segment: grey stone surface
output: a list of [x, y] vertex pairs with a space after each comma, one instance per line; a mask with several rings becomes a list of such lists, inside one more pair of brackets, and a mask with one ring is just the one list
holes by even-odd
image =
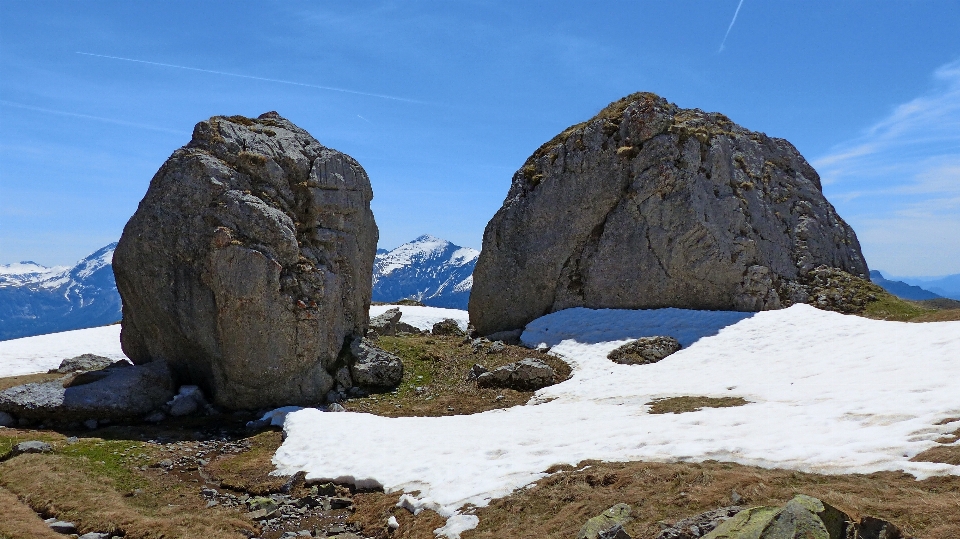
[[180, 386], [178, 394], [170, 401], [166, 404], [169, 410], [169, 414], [176, 417], [190, 415], [204, 410], [207, 404], [206, 400], [202, 392], [198, 386], [190, 385]]
[[379, 315], [370, 319], [368, 330], [368, 335], [393, 336], [397, 335], [397, 325], [402, 316], [402, 314], [399, 308], [392, 308]]
[[459, 326], [456, 320], [448, 318], [438, 322], [433, 325], [431, 333], [434, 335], [451, 336], [465, 336], [466, 334]]
[[369, 205], [373, 195], [367, 174], [353, 158], [321, 145], [310, 134], [273, 112], [254, 119], [217, 116], [196, 125], [190, 143], [174, 152], [155, 175], [135, 215], [128, 222], [114, 254], [113, 267], [123, 304], [122, 347], [137, 365], [165, 359], [181, 384], [198, 384], [214, 404], [231, 410], [317, 403], [331, 389], [338, 355], [347, 339], [365, 333], [370, 299], [372, 266], [379, 234]]
[[0, 411], [0, 427], [12, 427], [17, 424], [17, 420], [9, 413]]
[[553, 384], [556, 376], [555, 371], [548, 365], [534, 358], [526, 358], [520, 361], [508, 364], [488, 372], [483, 372], [476, 377], [478, 387], [487, 388], [507, 388], [522, 391], [534, 391]]
[[50, 528], [54, 531], [58, 533], [65, 534], [75, 534], [77, 530], [75, 524], [71, 522], [61, 521], [55, 521], [48, 524]]
[[387, 388], [396, 386], [401, 382], [403, 375], [403, 365], [400, 358], [377, 347], [367, 339], [356, 338], [350, 344], [351, 366], [351, 372], [353, 380], [357, 385], [375, 388]]
[[87, 384], [66, 384], [59, 380], [21, 385], [0, 392], [0, 410], [10, 413], [21, 419], [36, 420], [70, 421], [94, 419], [114, 420], [140, 417], [155, 410], [171, 399], [174, 394], [174, 384], [170, 370], [165, 361], [157, 361], [146, 365], [134, 366], [124, 363], [97, 372], [103, 374]]
[[656, 539], [699, 539], [716, 528], [723, 522], [731, 518], [741, 511], [743, 508], [739, 506], [730, 506], [702, 513], [692, 517], [678, 521], [671, 526], [663, 529], [656, 537]]
[[33, 440], [35, 441], [29, 441], [21, 442], [13, 446], [10, 453], [11, 456], [15, 456], [20, 454], [33, 453], [46, 453], [52, 451], [52, 447], [49, 443]]
[[58, 368], [49, 372], [65, 373], [84, 371], [93, 371], [103, 369], [115, 363], [116, 360], [93, 354], [82, 354], [82, 355], [63, 360]]
[[619, 503], [606, 510], [599, 515], [590, 519], [582, 526], [577, 535], [577, 539], [607, 539], [607, 537], [619, 539], [623, 537], [616, 535], [623, 529], [623, 525], [632, 520], [632, 508], [627, 504]]
[[647, 364], [657, 362], [681, 349], [680, 343], [674, 338], [667, 336], [658, 336], [654, 337], [646, 337], [635, 340], [619, 347], [608, 354], [607, 358], [617, 363], [624, 364]]
[[573, 126], [539, 148], [515, 175], [502, 207], [487, 225], [469, 302], [470, 320], [481, 335], [521, 328], [539, 316], [571, 307], [610, 308], [679, 308], [752, 311], [779, 308], [794, 303], [793, 284], [815, 267], [825, 265], [865, 278], [868, 271], [855, 234], [823, 196], [818, 174], [789, 142], [742, 128], [721, 114], [680, 108], [653, 94], [639, 93], [617, 100], [586, 123]]

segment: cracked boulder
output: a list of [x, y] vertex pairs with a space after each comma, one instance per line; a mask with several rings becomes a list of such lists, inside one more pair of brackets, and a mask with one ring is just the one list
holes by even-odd
[[803, 287], [806, 275], [821, 265], [865, 278], [868, 270], [856, 236], [823, 195], [819, 175], [789, 142], [745, 129], [721, 114], [680, 108], [655, 95], [639, 92], [613, 103], [587, 122], [572, 126], [540, 147], [515, 174], [504, 204], [486, 227], [469, 303], [470, 321], [481, 335], [520, 328], [544, 314], [572, 307], [635, 309], [673, 307], [693, 309], [755, 311], [780, 308], [808, 299]]
[[124, 352], [136, 365], [166, 360], [180, 385], [197, 385], [216, 405], [231, 410], [320, 403], [335, 384], [338, 356], [345, 342], [365, 333], [371, 293], [371, 276], [378, 232], [369, 204], [373, 195], [368, 176], [355, 159], [322, 145], [308, 133], [272, 111], [255, 118], [217, 116], [196, 125], [191, 142], [174, 152], [155, 175], [136, 213], [128, 222], [114, 254], [113, 267], [123, 304], [121, 341]]

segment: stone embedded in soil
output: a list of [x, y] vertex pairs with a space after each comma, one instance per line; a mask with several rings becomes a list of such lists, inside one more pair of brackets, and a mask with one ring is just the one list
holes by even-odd
[[438, 336], [454, 336], [461, 337], [467, 335], [459, 326], [456, 320], [448, 318], [435, 323], [432, 327], [431, 334]]
[[137, 365], [166, 359], [181, 384], [199, 385], [216, 405], [233, 410], [319, 403], [334, 386], [340, 351], [348, 339], [365, 334], [370, 299], [372, 266], [379, 234], [369, 205], [373, 195], [367, 174], [354, 158], [321, 145], [312, 135], [275, 113], [267, 113], [255, 119], [217, 116], [196, 125], [190, 143], [174, 152], [155, 175], [135, 215], [128, 222], [114, 254], [113, 267], [123, 304], [122, 347]]
[[655, 363], [676, 352], [682, 348], [679, 342], [671, 336], [656, 336], [654, 337], [644, 337], [625, 344], [610, 352], [606, 358], [620, 364], [646, 364]]
[[374, 388], [388, 388], [397, 386], [402, 380], [403, 374], [403, 364], [400, 358], [377, 347], [374, 342], [364, 338], [356, 338], [350, 343], [349, 351], [352, 358], [351, 373], [353, 382], [359, 385]]
[[478, 387], [485, 388], [507, 388], [522, 391], [534, 391], [553, 384], [556, 379], [556, 373], [550, 366], [535, 358], [526, 358], [521, 361], [507, 364], [491, 371], [479, 374], [476, 379]]

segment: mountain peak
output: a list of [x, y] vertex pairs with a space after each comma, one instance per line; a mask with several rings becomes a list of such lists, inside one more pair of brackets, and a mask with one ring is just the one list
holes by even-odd
[[465, 308], [472, 284], [471, 276], [479, 254], [477, 250], [456, 245], [444, 239], [425, 234], [388, 252], [377, 254], [374, 265], [373, 280], [373, 301], [395, 301], [406, 298], [414, 298], [430, 306]]

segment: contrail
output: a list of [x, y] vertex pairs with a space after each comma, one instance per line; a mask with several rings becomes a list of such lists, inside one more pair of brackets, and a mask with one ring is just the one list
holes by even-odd
[[362, 116], [358, 114], [357, 116], [361, 119], [368, 123], [373, 123], [371, 122]]
[[125, 126], [151, 130], [182, 135], [190, 135], [190, 132], [172, 129], [108, 118], [64, 111], [42, 108], [4, 100], [0, 100], [0, 104], [13, 107], [40, 112], [93, 120]]
[[730, 23], [722, 41], [718, 51], [718, 54], [723, 51], [726, 40], [736, 20], [738, 14], [742, 5], [744, 0], [740, 0], [736, 9], [733, 17]]
[[423, 104], [430, 104], [425, 102], [401, 97], [364, 92], [340, 88], [316, 85], [278, 79], [267, 78], [233, 73], [197, 68], [163, 63], [120, 57], [97, 54], [77, 51], [77, 54], [110, 59], [181, 69], [227, 76], [270, 82], [292, 85], [359, 95], [412, 103]]

